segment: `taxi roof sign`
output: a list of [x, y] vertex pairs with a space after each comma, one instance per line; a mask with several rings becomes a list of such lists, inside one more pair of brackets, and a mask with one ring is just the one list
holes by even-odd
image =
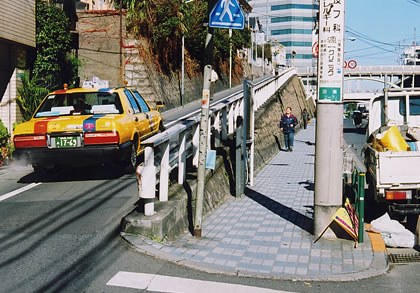
[[96, 89], [109, 88], [109, 84], [108, 80], [100, 80], [98, 77], [94, 76], [91, 81], [84, 81], [82, 87], [82, 88], [89, 89]]
[[240, 29], [244, 29], [244, 22], [245, 18], [243, 13], [237, 1], [238, 0], [219, 0], [212, 10], [210, 14], [210, 18], [209, 25], [211, 27], [219, 28]]

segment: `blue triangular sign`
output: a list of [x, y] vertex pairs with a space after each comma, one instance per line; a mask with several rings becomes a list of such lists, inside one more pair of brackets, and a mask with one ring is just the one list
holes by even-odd
[[209, 25], [211, 27], [219, 28], [240, 29], [244, 29], [244, 19], [245, 21], [244, 15], [237, 1], [238, 0], [219, 0], [212, 10], [210, 14], [210, 18]]

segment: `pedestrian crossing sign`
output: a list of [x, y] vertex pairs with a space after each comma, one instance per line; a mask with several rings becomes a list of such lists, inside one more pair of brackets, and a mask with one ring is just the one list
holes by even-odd
[[237, 1], [238, 0], [219, 0], [212, 10], [210, 14], [210, 18], [209, 25], [211, 27], [219, 28], [240, 29], [244, 29], [244, 15]]

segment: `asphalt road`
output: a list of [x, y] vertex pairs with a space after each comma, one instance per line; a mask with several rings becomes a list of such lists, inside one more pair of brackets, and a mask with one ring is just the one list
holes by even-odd
[[137, 200], [137, 190], [135, 176], [123, 174], [116, 170], [106, 167], [65, 170], [59, 172], [51, 177], [43, 178], [35, 176], [31, 168], [7, 166], [0, 169], [0, 292], [73, 292], [152, 292], [106, 285], [120, 271], [171, 276], [268, 288], [293, 292], [336, 292], [342, 290], [364, 292], [417, 292], [420, 285], [418, 274], [419, 264], [395, 265], [387, 274], [371, 279], [342, 283], [320, 282], [301, 282], [232, 277], [201, 272], [179, 266], [129, 250], [121, 241], [119, 235], [121, 218], [133, 208]]

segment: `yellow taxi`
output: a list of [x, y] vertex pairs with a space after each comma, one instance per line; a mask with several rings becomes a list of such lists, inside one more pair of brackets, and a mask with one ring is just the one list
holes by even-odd
[[46, 96], [34, 114], [31, 120], [16, 126], [13, 139], [15, 148], [14, 157], [18, 160], [23, 160], [31, 164], [35, 171], [41, 171], [52, 170], [58, 167], [72, 167], [106, 163], [120, 163], [125, 166], [128, 172], [135, 172], [137, 158], [142, 150], [140, 144], [142, 140], [164, 129], [162, 117], [158, 110], [164, 105], [158, 101], [157, 110], [153, 110], [146, 101], [136, 89], [127, 87], [108, 88], [108, 87], [100, 88], [89, 82], [86, 87], [73, 89], [66, 88], [52, 92]]

